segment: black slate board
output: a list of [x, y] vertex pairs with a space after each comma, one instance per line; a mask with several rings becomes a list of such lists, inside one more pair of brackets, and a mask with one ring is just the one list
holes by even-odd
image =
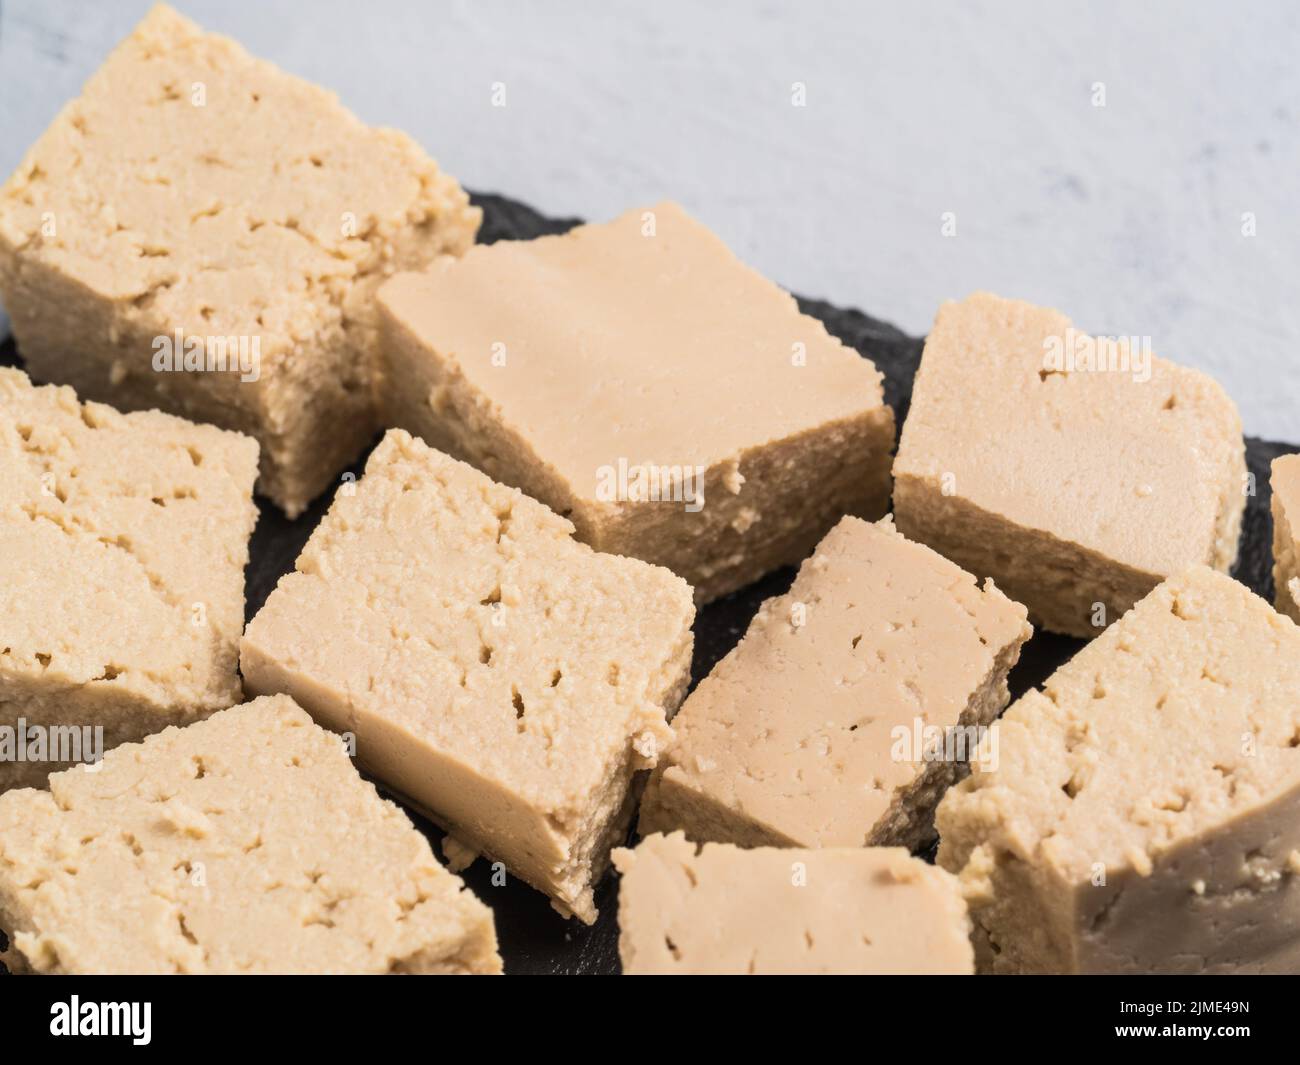
[[[591, 928], [556, 915], [544, 896], [514, 879], [502, 887], [492, 886], [488, 863], [479, 860], [463, 875], [472, 889], [494, 909], [501, 948], [508, 974], [611, 974], [619, 972], [616, 917], [617, 877], [608, 875], [596, 894], [601, 917]], [[885, 397], [903, 424], [923, 342], [862, 312], [800, 297], [802, 310], [821, 319], [833, 334], [871, 359], [885, 376]], [[329, 499], [320, 499], [294, 523], [260, 499], [260, 519], [253, 538], [247, 578], [247, 617], [257, 612], [281, 575], [290, 571], [305, 541], [326, 510]], [[1300, 446], [1247, 439], [1247, 458], [1257, 492], [1248, 499], [1239, 560], [1233, 575], [1271, 602], [1272, 594], [1268, 467], [1274, 457], [1299, 450]], [[736, 644], [762, 600], [787, 590], [795, 572], [788, 568], [703, 609], [696, 620], [693, 684]], [[577, 219], [552, 219], [505, 197], [478, 193], [473, 199], [485, 210], [480, 240], [523, 239], [564, 232], [581, 222]], [[1037, 685], [1084, 644], [1079, 640], [1041, 632], [1031, 639], [1009, 681], [1013, 698]], [[0, 365], [21, 365], [11, 338], [0, 343]], [[438, 845], [442, 833], [419, 814], [408, 810], [416, 824]], [[365, 462], [362, 458], [352, 468], [359, 475]]]

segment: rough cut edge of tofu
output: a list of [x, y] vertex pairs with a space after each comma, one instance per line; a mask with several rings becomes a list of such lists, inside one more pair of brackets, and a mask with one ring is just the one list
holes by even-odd
[[[490, 915], [486, 922], [478, 922], [470, 931], [454, 954], [448, 955], [434, 951], [416, 954], [405, 959], [391, 971], [391, 975], [502, 975], [504, 970], [497, 944], [493, 921]], [[21, 926], [0, 900], [0, 930], [8, 944], [8, 949], [0, 952], [0, 963], [6, 967], [10, 975], [21, 976], [44, 975], [33, 967], [14, 941], [12, 930]]]
[[[1271, 511], [1273, 523], [1273, 573], [1276, 609], [1300, 624], [1300, 554], [1295, 537], [1296, 524], [1300, 522], [1300, 514], [1289, 513], [1275, 484], [1271, 500]], [[1276, 482], [1278, 469], [1293, 465], [1300, 469], [1300, 455], [1287, 455], [1274, 460], [1271, 478]], [[1300, 482], [1300, 471], [1295, 476]]]

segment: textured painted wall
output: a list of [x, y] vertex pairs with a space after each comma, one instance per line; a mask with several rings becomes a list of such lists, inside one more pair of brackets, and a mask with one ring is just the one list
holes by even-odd
[[[550, 212], [606, 218], [631, 205], [673, 196], [723, 234], [750, 262], [791, 289], [867, 309], [914, 332], [925, 331], [938, 302], [982, 287], [1059, 306], [1093, 332], [1150, 336], [1156, 352], [1214, 372], [1238, 400], [1249, 433], [1300, 440], [1300, 63], [1300, 7], [1290, 2], [896, 3], [433, 3], [327, 0], [178, 1], [180, 9], [296, 73], [330, 86], [367, 121], [405, 127], [470, 187], [509, 193]], [[148, 3], [4, 0], [0, 12], [0, 168], [6, 171]], [[955, 215], [955, 235], [944, 236], [944, 214]], [[504, 86], [505, 106], [494, 106], [494, 86]], [[1254, 236], [1242, 235], [1245, 215], [1253, 216]]]

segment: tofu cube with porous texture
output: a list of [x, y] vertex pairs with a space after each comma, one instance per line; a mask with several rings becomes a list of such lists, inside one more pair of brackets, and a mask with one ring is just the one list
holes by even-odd
[[1198, 565], [1160, 584], [1126, 615], [1005, 713], [985, 742], [998, 742], [998, 767], [988, 772], [980, 767], [947, 794], [938, 808], [939, 864], [960, 875], [971, 909], [981, 967], [999, 973], [1295, 973], [1300, 962], [1300, 629], [1237, 581]]
[[246, 433], [261, 442], [261, 491], [294, 517], [374, 435], [375, 289], [394, 270], [422, 266], [442, 254], [462, 252], [473, 242], [481, 216], [461, 188], [404, 133], [366, 127], [326, 91], [287, 74], [160, 5], [115, 49], [78, 98], [66, 105], [0, 190], [0, 294], [28, 369], [38, 379], [73, 385], [81, 395], [126, 409], [156, 408]]
[[970, 974], [974, 968], [968, 918], [956, 879], [899, 848], [743, 849], [722, 842], [697, 845], [678, 834], [648, 836], [633, 850], [616, 850], [613, 861], [621, 873], [619, 905], [620, 953], [625, 975], [920, 974]]
[[676, 708], [688, 681], [694, 612], [689, 586], [669, 572], [634, 559], [600, 554], [572, 539], [572, 525], [532, 499], [396, 430], [391, 430], [371, 456], [361, 482], [341, 489], [288, 576], [283, 577], [244, 635], [240, 656], [246, 687], [255, 693], [288, 692], [328, 728], [354, 735], [359, 764], [450, 832], [456, 853], [484, 852], [551, 897], [558, 910], [591, 922], [596, 916], [593, 890], [607, 866], [610, 849], [624, 839], [644, 775], [671, 736], [665, 716]]
[[983, 293], [942, 305], [925, 346], [893, 470], [895, 520], [904, 535], [929, 545], [977, 576], [992, 577], [1009, 596], [1028, 607], [1031, 621], [1051, 631], [1092, 639], [1162, 580], [1198, 563], [1226, 572], [1235, 562], [1247, 487], [1240, 419], [1232, 401], [1210, 377], [1152, 356], [1148, 338], [1093, 338], [1074, 330], [1068, 318], [1056, 311]]
[[0, 924], [11, 944], [3, 959], [13, 970], [52, 974], [501, 973], [492, 913], [435, 859], [428, 842], [397, 806], [380, 798], [350, 763], [343, 740], [318, 727], [291, 699], [281, 696], [260, 699], [112, 751], [94, 773], [81, 767], [52, 775], [49, 791], [21, 790], [0, 796]]
[[800, 310], [791, 296], [738, 261], [721, 240], [670, 202], [605, 223], [527, 242], [502, 241], [394, 278], [380, 290], [388, 421], [537, 498], [575, 523], [577, 537], [603, 552], [628, 555], [668, 567], [689, 581], [701, 603], [746, 585], [774, 568], [799, 562], [845, 512], [878, 519], [887, 509], [894, 424], [877, 369]]
[[0, 685], [0, 789], [43, 785], [48, 774], [75, 762], [93, 762], [104, 750], [174, 725], [191, 722], [239, 701], [238, 644], [244, 621], [244, 570], [257, 513], [251, 496], [257, 472], [257, 443], [246, 436], [153, 411], [124, 414], [97, 403], [81, 403], [70, 387], [34, 387], [21, 371], [0, 368]]
[[946, 788], [967, 771], [966, 760], [991, 722], [1008, 702], [1007, 674], [1031, 632], [1024, 608], [927, 548], [904, 539], [887, 518], [875, 525], [847, 516], [830, 532], [802, 567], [789, 593], [764, 603], [741, 641], [687, 699], [673, 722], [675, 741], [653, 776], [639, 815], [642, 832], [682, 830], [694, 841], [716, 840], [747, 846], [830, 846], [899, 845], [914, 849], [933, 838], [933, 809]]

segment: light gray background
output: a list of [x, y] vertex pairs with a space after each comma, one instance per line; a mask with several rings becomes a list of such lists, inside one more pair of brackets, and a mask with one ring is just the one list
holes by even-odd
[[[1215, 373], [1236, 398], [1250, 434], [1300, 441], [1300, 62], [1300, 5], [1290, 2], [897, 3], [514, 3], [323, 0], [177, 0], [179, 9], [293, 72], [330, 87], [366, 121], [405, 128], [469, 187], [516, 196], [547, 212], [602, 219], [657, 198], [673, 197], [722, 234], [743, 257], [791, 290], [868, 310], [915, 333], [925, 332], [939, 302], [981, 288], [1058, 306], [1093, 333], [1151, 336], [1155, 352]], [[0, 12], [0, 169], [7, 173], [57, 110], [150, 5], [133, 1], [4, 0]], [[956, 236], [941, 235], [943, 213], [956, 213]], [[795, 82], [806, 84], [806, 107], [791, 105]], [[505, 85], [506, 107], [492, 106], [493, 83]], [[1246, 211], [1256, 218], [1257, 236], [1241, 233]], [[1094, 84], [1105, 85], [1105, 107], [1094, 106]]]

